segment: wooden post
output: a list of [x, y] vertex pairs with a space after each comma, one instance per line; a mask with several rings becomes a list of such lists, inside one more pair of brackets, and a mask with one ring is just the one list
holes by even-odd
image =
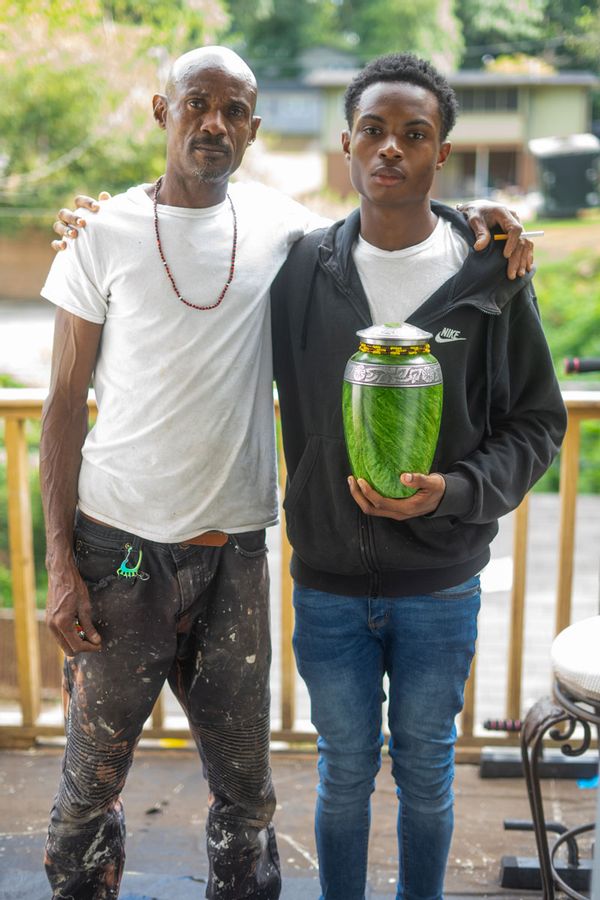
[[463, 738], [468, 738], [473, 736], [474, 730], [474, 713], [475, 705], [476, 683], [477, 653], [475, 654], [471, 666], [469, 677], [465, 686], [464, 699], [464, 704], [461, 719], [461, 734]]
[[153, 709], [151, 716], [152, 728], [158, 730], [164, 729], [164, 690], [161, 690]]
[[507, 712], [507, 718], [517, 719], [520, 717], [523, 656], [524, 622], [526, 578], [529, 494], [515, 511], [514, 518], [513, 547], [513, 577], [511, 595], [510, 629], [508, 659]]
[[[284, 511], [281, 507], [280, 541], [281, 553], [280, 584], [280, 622], [281, 626], [280, 643], [281, 661], [280, 665], [281, 687], [281, 732], [293, 732], [296, 716], [295, 705], [296, 670], [292, 644], [294, 617], [292, 597], [292, 581], [289, 569], [291, 558], [291, 548], [287, 537]], [[281, 435], [279, 405], [275, 398], [275, 408], [277, 427], [278, 476], [280, 496], [283, 500], [286, 486], [287, 473]]]
[[575, 521], [580, 444], [580, 418], [575, 410], [570, 409], [567, 431], [561, 451], [560, 470], [560, 513], [559, 554], [555, 632], [557, 634], [569, 625], [571, 613], [571, 601], [573, 574], [573, 562], [575, 542]]
[[[287, 537], [284, 513], [282, 519], [280, 527], [281, 549], [281, 641], [280, 649], [281, 655], [281, 727], [283, 732], [293, 730], [295, 719], [295, 677], [296, 671], [292, 643], [292, 638], [294, 623], [294, 617], [292, 597], [292, 581], [289, 569], [291, 557], [291, 548]], [[280, 488], [283, 494], [286, 478], [286, 469], [283, 454], [280, 450], [279, 458]]]
[[12, 579], [12, 588], [15, 622], [15, 639], [20, 701], [23, 726], [30, 726], [36, 723], [40, 710], [41, 678], [39, 640], [36, 618], [32, 523], [29, 484], [29, 470], [24, 419], [7, 417], [5, 434], [7, 457], [9, 536]]

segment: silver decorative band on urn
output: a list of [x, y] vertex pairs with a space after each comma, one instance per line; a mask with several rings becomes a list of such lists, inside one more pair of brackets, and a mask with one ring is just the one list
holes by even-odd
[[430, 363], [395, 365], [385, 365], [349, 360], [346, 366], [344, 374], [344, 381], [355, 384], [364, 385], [373, 385], [383, 387], [419, 387], [442, 384], [442, 372], [439, 363]]

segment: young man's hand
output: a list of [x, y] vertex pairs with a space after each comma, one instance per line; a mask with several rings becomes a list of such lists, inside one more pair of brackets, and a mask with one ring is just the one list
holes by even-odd
[[[61, 240], [53, 240], [50, 244], [55, 251], [65, 250], [67, 246], [66, 238], [77, 238], [78, 234], [78, 229], [86, 226], [86, 220], [79, 217], [70, 209], [62, 208], [58, 213], [58, 219], [53, 225], [54, 232], [60, 236]], [[84, 208], [96, 213], [100, 208], [98, 202], [92, 198], [85, 195], [79, 195], [75, 197], [74, 204], [75, 208]], [[107, 191], [101, 191], [97, 200], [105, 200], [110, 198], [111, 196]]]
[[376, 491], [363, 479], [356, 479], [352, 476], [348, 477], [348, 482], [351, 494], [355, 501], [366, 515], [391, 518], [400, 521], [428, 514], [434, 511], [438, 506], [444, 494], [446, 485], [443, 476], [437, 472], [427, 475], [416, 473], [403, 473], [400, 480], [405, 485], [416, 489], [416, 493], [409, 498], [401, 499], [393, 499], [382, 496]]
[[90, 602], [87, 588], [76, 568], [73, 566], [59, 576], [55, 574], [49, 574], [46, 613], [46, 622], [55, 639], [68, 657], [81, 652], [97, 652], [101, 650], [101, 637], [92, 623]]
[[507, 270], [507, 277], [512, 280], [518, 276], [522, 276], [533, 267], [533, 242], [520, 236], [523, 228], [516, 213], [504, 206], [493, 203], [489, 201], [481, 200], [460, 204], [456, 207], [466, 218], [476, 237], [474, 249], [478, 251], [486, 248], [491, 240], [490, 228], [495, 227], [499, 228], [502, 233], [506, 233], [508, 237], [504, 243], [503, 256], [508, 259]]

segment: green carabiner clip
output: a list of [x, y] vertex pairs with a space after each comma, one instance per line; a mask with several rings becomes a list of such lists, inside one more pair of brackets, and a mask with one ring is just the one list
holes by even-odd
[[121, 577], [130, 578], [136, 577], [139, 571], [142, 558], [142, 551], [140, 548], [138, 559], [136, 564], [133, 568], [128, 565], [131, 555], [135, 551], [131, 544], [126, 544], [124, 548], [127, 552], [125, 557], [116, 571], [116, 574]]

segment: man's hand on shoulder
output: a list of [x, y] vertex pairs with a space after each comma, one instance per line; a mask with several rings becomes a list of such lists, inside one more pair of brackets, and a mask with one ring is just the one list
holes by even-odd
[[[54, 232], [60, 236], [60, 240], [54, 240], [50, 243], [55, 252], [66, 249], [67, 245], [67, 238], [77, 238], [79, 228], [85, 227], [87, 221], [78, 216], [71, 210], [63, 207], [58, 213], [58, 220], [54, 222], [53, 227]], [[98, 202], [92, 198], [85, 195], [79, 195], [75, 197], [74, 204], [76, 209], [83, 208], [95, 213], [99, 211], [100, 207]], [[98, 201], [110, 199], [111, 195], [107, 191], [103, 191], [99, 193]]]
[[508, 261], [507, 268], [507, 277], [512, 280], [518, 276], [522, 276], [533, 268], [533, 242], [520, 236], [523, 228], [517, 214], [505, 206], [484, 200], [479, 200], [457, 205], [457, 209], [463, 213], [476, 237], [474, 249], [479, 251], [486, 248], [491, 240], [490, 228], [497, 227], [508, 236], [505, 242], [503, 254]]
[[348, 482], [351, 494], [355, 501], [366, 515], [391, 518], [400, 521], [428, 514], [434, 511], [439, 506], [445, 491], [445, 480], [441, 474], [435, 473], [428, 475], [417, 473], [403, 473], [400, 478], [403, 484], [416, 489], [416, 493], [407, 499], [393, 499], [382, 496], [363, 479], [356, 479], [352, 476], [348, 477]]

